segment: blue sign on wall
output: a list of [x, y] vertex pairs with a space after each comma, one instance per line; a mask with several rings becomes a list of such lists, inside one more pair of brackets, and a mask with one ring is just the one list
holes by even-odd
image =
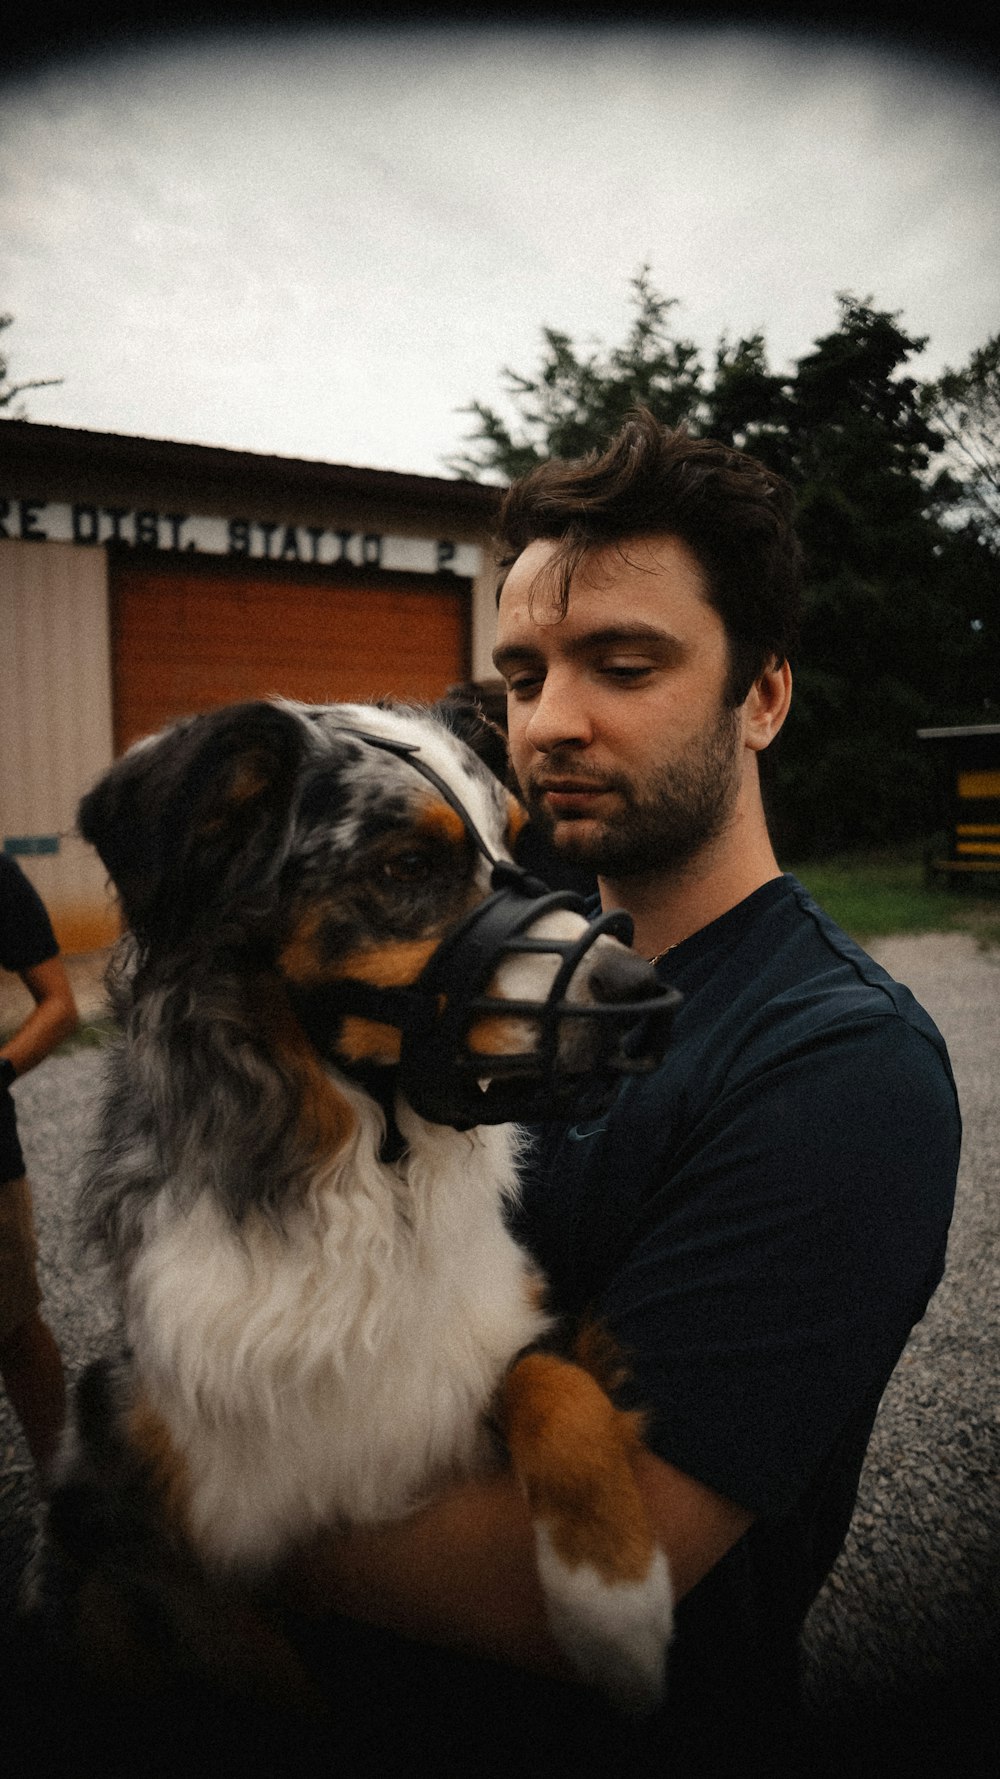
[[3, 843], [3, 851], [7, 856], [22, 857], [58, 854], [60, 848], [60, 839], [58, 835], [33, 835], [29, 836], [6, 836]]

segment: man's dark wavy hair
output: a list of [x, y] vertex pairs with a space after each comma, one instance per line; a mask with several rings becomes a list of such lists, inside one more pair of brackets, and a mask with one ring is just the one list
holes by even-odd
[[701, 567], [709, 600], [725, 623], [731, 659], [725, 697], [733, 705], [741, 704], [763, 669], [792, 655], [798, 635], [803, 557], [793, 524], [794, 496], [788, 482], [751, 456], [710, 439], [694, 438], [683, 428], [663, 428], [646, 408], [638, 408], [604, 449], [574, 460], [550, 459], [531, 470], [507, 489], [498, 515], [497, 536], [501, 574], [498, 596], [510, 565], [533, 540], [557, 539], [557, 595], [562, 612], [567, 608], [571, 578], [587, 552], [635, 537], [668, 534], [683, 541]]

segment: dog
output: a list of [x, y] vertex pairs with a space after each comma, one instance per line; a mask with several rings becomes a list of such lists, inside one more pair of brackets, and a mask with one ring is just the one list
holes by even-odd
[[50, 1511], [49, 1544], [78, 1639], [103, 1681], [196, 1663], [214, 1684], [299, 1686], [300, 1676], [260, 1603], [272, 1582], [324, 1531], [401, 1519], [450, 1481], [510, 1463], [530, 1506], [550, 1627], [577, 1674], [627, 1711], [645, 1711], [660, 1697], [671, 1624], [671, 1581], [633, 1476], [641, 1419], [614, 1406], [592, 1331], [561, 1352], [544, 1304], [544, 1284], [508, 1229], [521, 1138], [511, 1118], [550, 1116], [662, 1055], [670, 998], [624, 943], [623, 916], [589, 922], [572, 896], [546, 894], [511, 863], [524, 810], [475, 751], [485, 732], [475, 714], [391, 704], [310, 706], [274, 699], [188, 718], [130, 749], [82, 800], [79, 829], [104, 860], [126, 926], [114, 989], [119, 1020], [81, 1212], [120, 1302], [126, 1356], [83, 1377]]

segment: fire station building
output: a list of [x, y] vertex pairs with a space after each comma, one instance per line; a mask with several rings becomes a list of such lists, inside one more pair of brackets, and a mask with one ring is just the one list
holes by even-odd
[[0, 836], [46, 901], [63, 951], [88, 951], [107, 944], [117, 928], [102, 866], [73, 831], [78, 799], [120, 751], [177, 717], [243, 699], [280, 695], [311, 701], [436, 698], [458, 683], [477, 683], [490, 700], [497, 687], [491, 664], [495, 575], [489, 540], [499, 491], [486, 485], [5, 420], [0, 434]]

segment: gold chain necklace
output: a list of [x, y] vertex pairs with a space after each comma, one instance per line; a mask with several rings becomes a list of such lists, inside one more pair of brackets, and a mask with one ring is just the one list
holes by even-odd
[[668, 946], [648, 960], [653, 967], [657, 964], [671, 952], [676, 948], [676, 944]]

